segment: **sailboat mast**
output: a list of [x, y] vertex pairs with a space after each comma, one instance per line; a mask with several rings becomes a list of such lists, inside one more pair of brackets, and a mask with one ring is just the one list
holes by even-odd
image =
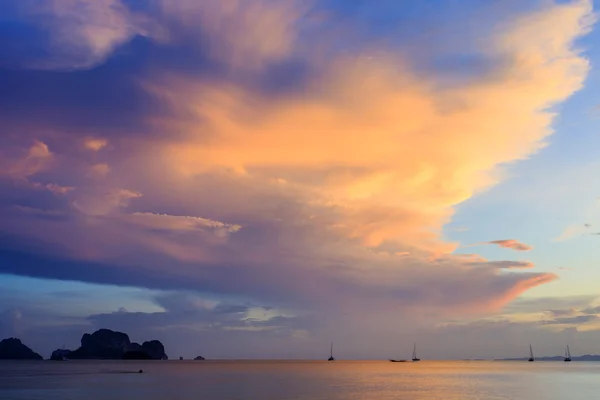
[[333, 343], [331, 343], [330, 350], [330, 357], [333, 357]]

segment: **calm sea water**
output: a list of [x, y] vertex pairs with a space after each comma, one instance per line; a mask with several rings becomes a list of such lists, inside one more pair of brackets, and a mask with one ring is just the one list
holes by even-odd
[[[0, 362], [0, 399], [20, 399], [68, 400], [72, 399], [185, 400], [197, 399], [216, 400], [375, 400], [398, 399], [429, 400], [465, 400], [528, 399], [559, 400], [600, 399], [600, 363], [586, 362], [553, 362], [461, 361], [406, 363], [343, 361], [328, 362], [278, 361], [164, 361], [145, 362], [129, 361], [83, 361], [47, 362]], [[144, 374], [133, 373], [143, 368]]]

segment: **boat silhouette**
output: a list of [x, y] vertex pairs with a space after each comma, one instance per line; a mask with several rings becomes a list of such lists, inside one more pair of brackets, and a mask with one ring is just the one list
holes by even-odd
[[530, 358], [527, 360], [530, 362], [534, 362], [535, 360], [533, 353], [531, 343], [530, 345]]
[[414, 343], [413, 350], [412, 360], [413, 362], [417, 362], [420, 361], [420, 358], [417, 357], [416, 348], [416, 343]]

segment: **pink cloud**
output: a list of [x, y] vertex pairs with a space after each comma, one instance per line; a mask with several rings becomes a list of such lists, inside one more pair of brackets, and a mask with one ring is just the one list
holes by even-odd
[[533, 249], [532, 247], [528, 245], [512, 239], [508, 239], [504, 240], [498, 240], [487, 242], [489, 244], [493, 244], [497, 245], [502, 248], [506, 248], [518, 251], [529, 251]]

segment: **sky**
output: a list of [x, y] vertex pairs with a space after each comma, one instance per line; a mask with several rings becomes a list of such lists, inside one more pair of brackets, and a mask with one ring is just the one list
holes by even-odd
[[331, 341], [339, 359], [408, 358], [416, 341], [421, 359], [527, 357], [531, 342], [537, 355], [557, 355], [569, 344], [573, 354], [600, 354], [600, 294], [597, 290], [600, 235], [600, 163], [595, 156], [600, 145], [599, 32], [595, 28], [597, 3], [587, 0], [510, 0], [499, 2], [472, 0], [201, 0], [5, 0], [0, 7], [0, 337], [16, 336], [45, 356], [60, 347], [77, 348], [82, 334], [102, 327], [127, 332], [133, 341], [162, 340], [170, 357], [245, 358], [327, 358]]

